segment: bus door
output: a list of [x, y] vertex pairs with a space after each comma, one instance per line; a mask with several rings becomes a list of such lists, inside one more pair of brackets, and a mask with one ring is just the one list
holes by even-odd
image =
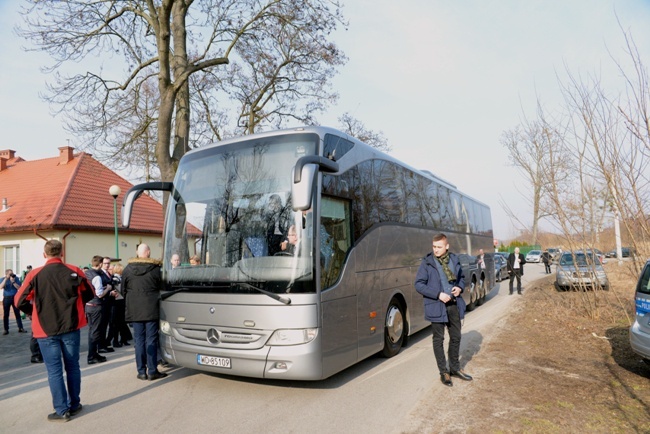
[[336, 372], [358, 361], [357, 300], [355, 292], [354, 272], [345, 273], [347, 256], [352, 244], [351, 231], [350, 202], [347, 200], [323, 196], [321, 202], [321, 212], [318, 249], [320, 266], [323, 361], [323, 365], [332, 372]]

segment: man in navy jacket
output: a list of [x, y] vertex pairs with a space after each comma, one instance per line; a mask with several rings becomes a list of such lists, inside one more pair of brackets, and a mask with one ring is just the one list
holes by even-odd
[[[471, 381], [472, 377], [461, 370], [459, 362], [459, 353], [461, 338], [461, 321], [464, 317], [466, 305], [461, 295], [465, 286], [463, 271], [457, 256], [449, 251], [449, 246], [446, 235], [438, 234], [433, 237], [432, 251], [422, 261], [416, 276], [415, 288], [424, 298], [425, 319], [432, 322], [432, 333], [433, 349], [440, 374], [442, 383], [447, 386], [453, 386], [451, 376], [455, 376], [466, 381]], [[449, 363], [448, 369], [444, 349], [444, 339], [445, 327], [449, 330], [450, 340], [448, 353]]]

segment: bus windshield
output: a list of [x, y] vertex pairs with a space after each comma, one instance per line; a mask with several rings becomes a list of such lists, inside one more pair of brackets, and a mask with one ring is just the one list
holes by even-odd
[[295, 134], [252, 140], [203, 150], [199, 153], [186, 155], [178, 169], [167, 210], [163, 272], [169, 289], [205, 292], [253, 294], [263, 292], [280, 293], [316, 291], [313, 282], [314, 269], [311, 241], [313, 237], [307, 228], [313, 228], [311, 212], [293, 212], [291, 204], [291, 170], [299, 157], [315, 154], [319, 137], [314, 134]]

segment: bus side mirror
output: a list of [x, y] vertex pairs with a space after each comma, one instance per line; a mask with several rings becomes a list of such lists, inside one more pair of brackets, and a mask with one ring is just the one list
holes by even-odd
[[129, 227], [134, 203], [141, 195], [145, 190], [166, 191], [171, 192], [173, 189], [173, 182], [150, 182], [148, 183], [144, 183], [134, 186], [128, 190], [124, 197], [122, 208], [122, 225], [125, 229]]
[[[294, 211], [302, 211], [310, 209], [312, 205], [312, 195], [317, 166], [314, 164], [307, 164], [300, 168], [301, 171], [300, 182], [293, 182], [291, 191], [292, 205]], [[292, 179], [295, 179], [294, 173], [292, 173]], [[294, 167], [293, 171], [298, 170], [298, 168]]]
[[330, 173], [334, 173], [339, 171], [339, 167], [338, 163], [321, 156], [311, 155], [307, 155], [298, 159], [292, 173], [292, 202], [294, 211], [301, 211], [308, 210], [311, 206], [313, 187], [317, 170]]

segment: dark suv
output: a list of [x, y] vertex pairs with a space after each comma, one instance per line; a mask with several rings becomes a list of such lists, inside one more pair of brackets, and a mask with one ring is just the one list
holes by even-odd
[[[631, 256], [635, 255], [635, 250], [629, 247], [622, 247], [621, 250], [622, 258], [630, 257]], [[616, 249], [606, 253], [605, 256], [608, 258], [616, 258], [617, 254]]]

